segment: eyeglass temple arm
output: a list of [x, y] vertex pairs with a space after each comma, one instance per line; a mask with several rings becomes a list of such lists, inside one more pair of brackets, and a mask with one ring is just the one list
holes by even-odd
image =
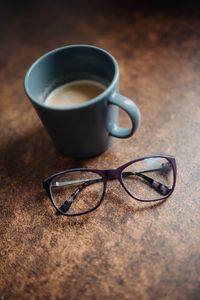
[[127, 177], [133, 175], [135, 175], [140, 177], [147, 181], [152, 188], [162, 195], [165, 196], [172, 190], [170, 189], [165, 185], [155, 180], [150, 177], [145, 175], [140, 172], [134, 172], [136, 173], [130, 172], [123, 172], [122, 175], [123, 177]]
[[[91, 182], [91, 181], [95, 183], [97, 182], [101, 182], [103, 180], [100, 178], [92, 178], [94, 179], [90, 179], [74, 180], [70, 181], [56, 182], [51, 184], [52, 187], [60, 187], [64, 186], [65, 187], [67, 185], [71, 185], [75, 184], [76, 186], [76, 184], [85, 183]], [[161, 168], [156, 168], [154, 169], [148, 169], [142, 170], [137, 172], [137, 174], [142, 173], [146, 173], [151, 172], [160, 171], [163, 169]], [[133, 175], [137, 175], [134, 173], [130, 174]], [[110, 180], [114, 179], [116, 178], [110, 178]], [[127, 173], [125, 172], [121, 173], [123, 174]], [[97, 180], [99, 181], [96, 181]]]
[[[97, 183], [102, 181], [101, 177], [96, 179], [86, 179], [86, 181], [84, 181], [82, 185], [77, 188], [74, 193], [72, 193], [69, 199], [67, 199], [59, 209], [64, 212], [67, 212], [76, 198], [79, 193], [86, 187], [92, 184]], [[82, 180], [81, 181], [82, 183]]]
[[[132, 173], [134, 172], [123, 172], [122, 175], [123, 177], [127, 177], [133, 175], [139, 176], [140, 177], [147, 181], [153, 189], [154, 189], [162, 195], [167, 195], [170, 191], [170, 189], [168, 187], [161, 183], [156, 181], [150, 177], [143, 174], [141, 173], [144, 173], [156, 171], [159, 171], [163, 168], [156, 168], [158, 169], [143, 170], [143, 171]], [[85, 188], [90, 185], [96, 183], [100, 182], [103, 180], [100, 178], [93, 179], [77, 180], [69, 183], [71, 184], [75, 184], [83, 182], [83, 184], [79, 187], [77, 189], [70, 197], [69, 199], [65, 201], [61, 207], [59, 209], [64, 212], [68, 211], [74, 201], [79, 193]], [[60, 181], [59, 186], [66, 186], [66, 184], [65, 182], [61, 182]], [[111, 178], [111, 180], [114, 179], [116, 178]], [[59, 185], [54, 185], [57, 186]]]

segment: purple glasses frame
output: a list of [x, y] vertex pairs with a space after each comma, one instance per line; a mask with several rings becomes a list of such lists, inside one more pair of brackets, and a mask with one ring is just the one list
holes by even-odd
[[[121, 185], [128, 194], [129, 196], [138, 201], [145, 202], [151, 202], [160, 201], [165, 199], [169, 197], [173, 192], [175, 188], [177, 175], [177, 171], [176, 160], [174, 156], [168, 155], [159, 154], [157, 155], [152, 155], [139, 158], [130, 161], [122, 165], [115, 169], [108, 169], [102, 170], [87, 168], [81, 168], [69, 169], [55, 174], [49, 177], [43, 181], [43, 186], [46, 191], [48, 196], [50, 199], [52, 204], [59, 214], [67, 216], [78, 216], [86, 214], [93, 211], [99, 207], [103, 200], [106, 192], [107, 185], [107, 181], [113, 179], [118, 179]], [[96, 206], [86, 211], [78, 213], [68, 214], [64, 212], [56, 206], [52, 193], [51, 188], [51, 183], [54, 178], [60, 175], [71, 173], [75, 172], [90, 172], [101, 176], [103, 183], [103, 188], [102, 195], [99, 201]], [[124, 184], [123, 180], [122, 175], [123, 170], [129, 166], [139, 161], [151, 158], [162, 158], [167, 160], [171, 164], [173, 172], [173, 183], [172, 187], [168, 193], [160, 198], [156, 199], [147, 200], [143, 199], [139, 199], [132, 195], [128, 190]]]

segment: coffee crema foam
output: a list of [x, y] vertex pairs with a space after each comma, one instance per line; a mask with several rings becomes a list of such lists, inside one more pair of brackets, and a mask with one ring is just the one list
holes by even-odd
[[89, 80], [77, 80], [72, 82], [64, 84], [54, 89], [47, 97], [44, 102], [46, 106], [61, 108], [73, 106], [77, 106], [85, 103], [89, 101], [103, 92], [106, 88], [107, 87], [97, 81]]

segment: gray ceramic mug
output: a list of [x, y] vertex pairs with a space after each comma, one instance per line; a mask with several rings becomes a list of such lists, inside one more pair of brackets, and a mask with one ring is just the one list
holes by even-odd
[[[44, 55], [34, 62], [28, 71], [25, 77], [25, 91], [38, 114], [43, 124], [59, 150], [65, 155], [77, 158], [83, 158], [97, 155], [106, 150], [112, 142], [112, 137], [123, 138], [127, 138], [134, 134], [139, 125], [140, 119], [140, 113], [137, 106], [132, 101], [118, 93], [119, 71], [118, 65], [113, 56], [104, 50], [90, 45], [71, 45], [56, 49]], [[89, 101], [77, 106], [64, 108], [57, 108], [48, 106], [44, 104], [46, 98], [53, 89], [67, 82], [82, 79], [86, 79], [98, 81], [107, 87], [101, 94]], [[118, 113], [119, 107], [125, 111], [129, 116], [132, 124], [131, 128], [123, 128], [118, 125]]]

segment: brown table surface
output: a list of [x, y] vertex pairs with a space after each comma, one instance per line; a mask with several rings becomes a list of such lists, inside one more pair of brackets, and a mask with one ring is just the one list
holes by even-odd
[[[0, 299], [173, 299], [200, 299], [200, 229], [199, 218], [200, 196], [200, 11], [185, 2], [185, 7], [179, 1], [176, 7], [168, 6], [164, 8], [142, 2], [124, 1], [31, 1], [6, 1], [1, 5], [0, 30], [0, 164], [0, 235]], [[113, 54], [119, 62], [121, 78], [120, 91], [135, 101], [140, 108], [142, 115], [141, 127], [132, 138], [124, 140], [116, 139], [111, 148], [98, 157], [82, 161], [77, 161], [61, 156], [55, 149], [23, 91], [23, 78], [27, 69], [34, 60], [51, 49], [71, 43], [89, 43], [105, 48]], [[178, 163], [178, 178], [177, 187], [173, 196], [160, 205], [144, 204], [138, 203], [127, 196], [117, 182], [110, 182], [105, 200], [99, 209], [85, 217], [71, 218], [57, 216], [41, 186], [42, 180], [53, 173], [74, 166], [102, 168], [115, 167], [129, 160], [143, 155], [162, 152], [176, 155]], [[121, 113], [121, 124], [128, 125], [129, 119]]]

